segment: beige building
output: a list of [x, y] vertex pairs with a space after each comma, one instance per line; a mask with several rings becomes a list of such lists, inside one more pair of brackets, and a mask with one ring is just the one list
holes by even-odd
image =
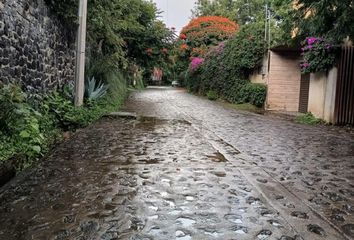
[[340, 59], [338, 59], [337, 64], [330, 71], [311, 74], [302, 74], [300, 67], [301, 56], [299, 49], [280, 46], [270, 50], [269, 57], [265, 57], [263, 61], [263, 68], [257, 70], [254, 74], [250, 75], [251, 82], [258, 83], [263, 83], [267, 85], [267, 97], [265, 105], [265, 110], [287, 112], [303, 112], [301, 113], [311, 112], [315, 117], [323, 119], [327, 122], [339, 124], [354, 124], [354, 66], [353, 62], [354, 54], [354, 47], [350, 46], [343, 47]]

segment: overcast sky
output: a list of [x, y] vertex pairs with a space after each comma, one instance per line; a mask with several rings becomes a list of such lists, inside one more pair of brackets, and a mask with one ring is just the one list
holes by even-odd
[[193, 10], [195, 0], [154, 0], [152, 1], [156, 2], [158, 8], [162, 11], [163, 11], [161, 19], [165, 22], [168, 27], [175, 27], [178, 32], [190, 21], [191, 13], [192, 8]]

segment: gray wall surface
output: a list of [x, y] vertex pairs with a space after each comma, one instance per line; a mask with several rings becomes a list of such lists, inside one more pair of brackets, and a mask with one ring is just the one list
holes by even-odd
[[24, 89], [31, 93], [43, 93], [58, 88], [64, 84], [74, 80], [75, 68], [75, 37], [72, 31], [68, 30], [55, 15], [51, 13], [43, 0], [0, 0], [0, 82], [7, 83], [16, 83], [21, 84]]

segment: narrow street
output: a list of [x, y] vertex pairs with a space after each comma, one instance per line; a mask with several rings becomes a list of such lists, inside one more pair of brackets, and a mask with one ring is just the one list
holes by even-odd
[[137, 113], [139, 119], [119, 118], [105, 118], [85, 129], [79, 131], [69, 140], [59, 146], [36, 167], [19, 175], [0, 190], [0, 240], [89, 239], [145, 239], [176, 239], [180, 240], [197, 239], [203, 240], [212, 239], [230, 240], [257, 239], [297, 240], [338, 239], [354, 239], [354, 136], [337, 128], [305, 126], [272, 117], [237, 111], [215, 102], [191, 95], [180, 89], [158, 87], [132, 93], [122, 111]]

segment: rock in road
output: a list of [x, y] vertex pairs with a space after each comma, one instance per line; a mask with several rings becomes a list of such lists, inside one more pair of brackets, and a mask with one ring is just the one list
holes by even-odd
[[134, 92], [128, 99], [124, 111], [137, 113], [138, 118], [103, 118], [95, 124], [78, 132], [68, 141], [63, 143], [41, 161], [38, 166], [19, 175], [0, 190], [0, 239], [8, 240], [17, 239], [139, 239], [279, 239], [283, 240], [354, 239], [354, 137], [350, 134], [326, 127], [311, 127], [260, 115], [237, 111], [219, 104], [189, 94], [182, 90], [170, 88], [150, 88], [140, 92]]

